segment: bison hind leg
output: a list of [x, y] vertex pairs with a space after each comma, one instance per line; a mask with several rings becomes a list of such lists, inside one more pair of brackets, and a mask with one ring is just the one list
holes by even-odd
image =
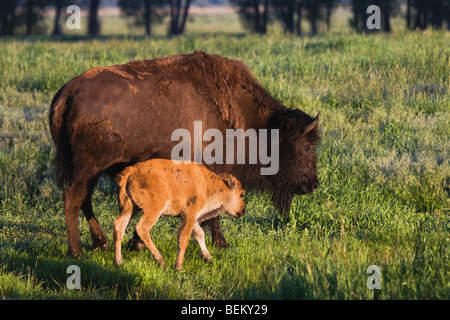
[[76, 151], [73, 159], [74, 175], [73, 180], [82, 181], [85, 188], [81, 208], [86, 218], [89, 225], [94, 250], [100, 249], [109, 250], [108, 242], [101, 227], [96, 218], [92, 209], [92, 195], [95, 186], [100, 174], [112, 166], [122, 161], [122, 157], [125, 149], [125, 144], [120, 135], [114, 131], [110, 120], [106, 119], [95, 123], [78, 123], [74, 124], [73, 129], [77, 137], [77, 144], [71, 147]]
[[94, 191], [95, 186], [98, 180], [99, 176], [98, 175], [89, 180], [87, 187], [87, 192], [81, 208], [89, 225], [91, 237], [92, 242], [94, 251], [99, 249], [104, 250], [109, 250], [109, 245], [107, 239], [99, 223], [94, 214], [92, 207], [92, 195]]

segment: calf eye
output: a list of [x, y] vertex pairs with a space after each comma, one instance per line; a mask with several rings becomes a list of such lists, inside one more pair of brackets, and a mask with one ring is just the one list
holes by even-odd
[[306, 146], [305, 149], [308, 153], [311, 149], [311, 147], [310, 146]]
[[244, 197], [244, 193], [241, 193], [240, 196], [242, 199]]

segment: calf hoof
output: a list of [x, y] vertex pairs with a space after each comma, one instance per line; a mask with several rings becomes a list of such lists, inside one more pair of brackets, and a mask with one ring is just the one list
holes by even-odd
[[180, 265], [176, 264], [175, 267], [175, 271], [180, 272], [182, 269], [182, 265]]
[[122, 258], [118, 259], [116, 259], [115, 262], [116, 267], [120, 267], [121, 266], [123, 262]]

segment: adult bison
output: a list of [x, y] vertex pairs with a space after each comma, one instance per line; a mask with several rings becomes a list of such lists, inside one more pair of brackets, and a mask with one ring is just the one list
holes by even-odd
[[[108, 248], [108, 242], [92, 210], [91, 196], [100, 174], [114, 176], [127, 165], [153, 158], [170, 159], [172, 149], [178, 143], [170, 138], [174, 130], [181, 128], [194, 132], [194, 121], [201, 121], [203, 131], [213, 127], [225, 133], [226, 129], [274, 129], [279, 129], [279, 169], [275, 175], [260, 175], [261, 164], [223, 164], [215, 163], [206, 166], [215, 173], [232, 173], [241, 181], [244, 187], [271, 191], [275, 203], [280, 212], [287, 212], [294, 196], [313, 192], [317, 187], [318, 181], [316, 173], [314, 146], [319, 142], [318, 117], [313, 118], [302, 111], [285, 107], [265, 91], [241, 62], [198, 51], [192, 54], [172, 56], [154, 60], [134, 61], [121, 65], [92, 68], [68, 82], [56, 94], [51, 104], [49, 117], [51, 134], [56, 147], [55, 172], [59, 186], [64, 188], [64, 213], [68, 231], [69, 253], [75, 256], [82, 256], [78, 227], [79, 209], [83, 211], [89, 225], [94, 248]], [[208, 221], [214, 243], [221, 247], [227, 246], [220, 227], [219, 220], [216, 218]]]

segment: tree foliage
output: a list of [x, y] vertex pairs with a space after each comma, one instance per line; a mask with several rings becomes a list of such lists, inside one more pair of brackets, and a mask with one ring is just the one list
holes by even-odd
[[[270, 24], [279, 23], [286, 32], [299, 35], [303, 33], [302, 25], [307, 23], [312, 34], [330, 30], [333, 10], [341, 4], [351, 10], [350, 26], [355, 30], [363, 32], [374, 32], [366, 29], [366, 22], [369, 16], [366, 9], [371, 5], [376, 5], [380, 7], [381, 17], [381, 30], [385, 32], [392, 31], [391, 18], [403, 14], [401, 9], [405, 9], [404, 17], [406, 27], [411, 30], [423, 30], [429, 27], [436, 29], [446, 28], [450, 31], [450, 0], [229, 0], [229, 3], [236, 7], [244, 29], [257, 33], [265, 34]], [[49, 8], [55, 8], [55, 15], [53, 19], [52, 34], [57, 35], [61, 34], [60, 19], [67, 5], [76, 4], [88, 10], [88, 34], [97, 36], [100, 32], [100, 21], [98, 13], [102, 5], [110, 5], [114, 0], [3, 0], [0, 12], [0, 35], [28, 34], [45, 33], [47, 27], [44, 22], [44, 11]], [[190, 6], [194, 0], [117, 0], [123, 17], [127, 18], [133, 26], [145, 26], [145, 33], [150, 36], [153, 24], [162, 23], [164, 17], [169, 16], [167, 29], [169, 35], [178, 35], [184, 33]], [[209, 0], [205, 3], [223, 4], [223, 0]]]
[[340, 0], [232, 0], [231, 3], [238, 7], [238, 11], [242, 22], [246, 28], [258, 33], [265, 33], [267, 30], [267, 23], [279, 22], [286, 32], [298, 34], [302, 34], [302, 21], [303, 17], [309, 21], [311, 32], [314, 34], [318, 33], [319, 23], [325, 23], [325, 30], [329, 30], [332, 10], [337, 6]]
[[137, 26], [145, 26], [145, 33], [149, 36], [151, 33], [153, 23], [161, 23], [163, 18], [163, 17], [167, 15], [167, 11], [164, 7], [168, 0], [119, 0], [118, 4], [120, 8], [122, 16], [123, 16], [132, 21], [132, 25]]

